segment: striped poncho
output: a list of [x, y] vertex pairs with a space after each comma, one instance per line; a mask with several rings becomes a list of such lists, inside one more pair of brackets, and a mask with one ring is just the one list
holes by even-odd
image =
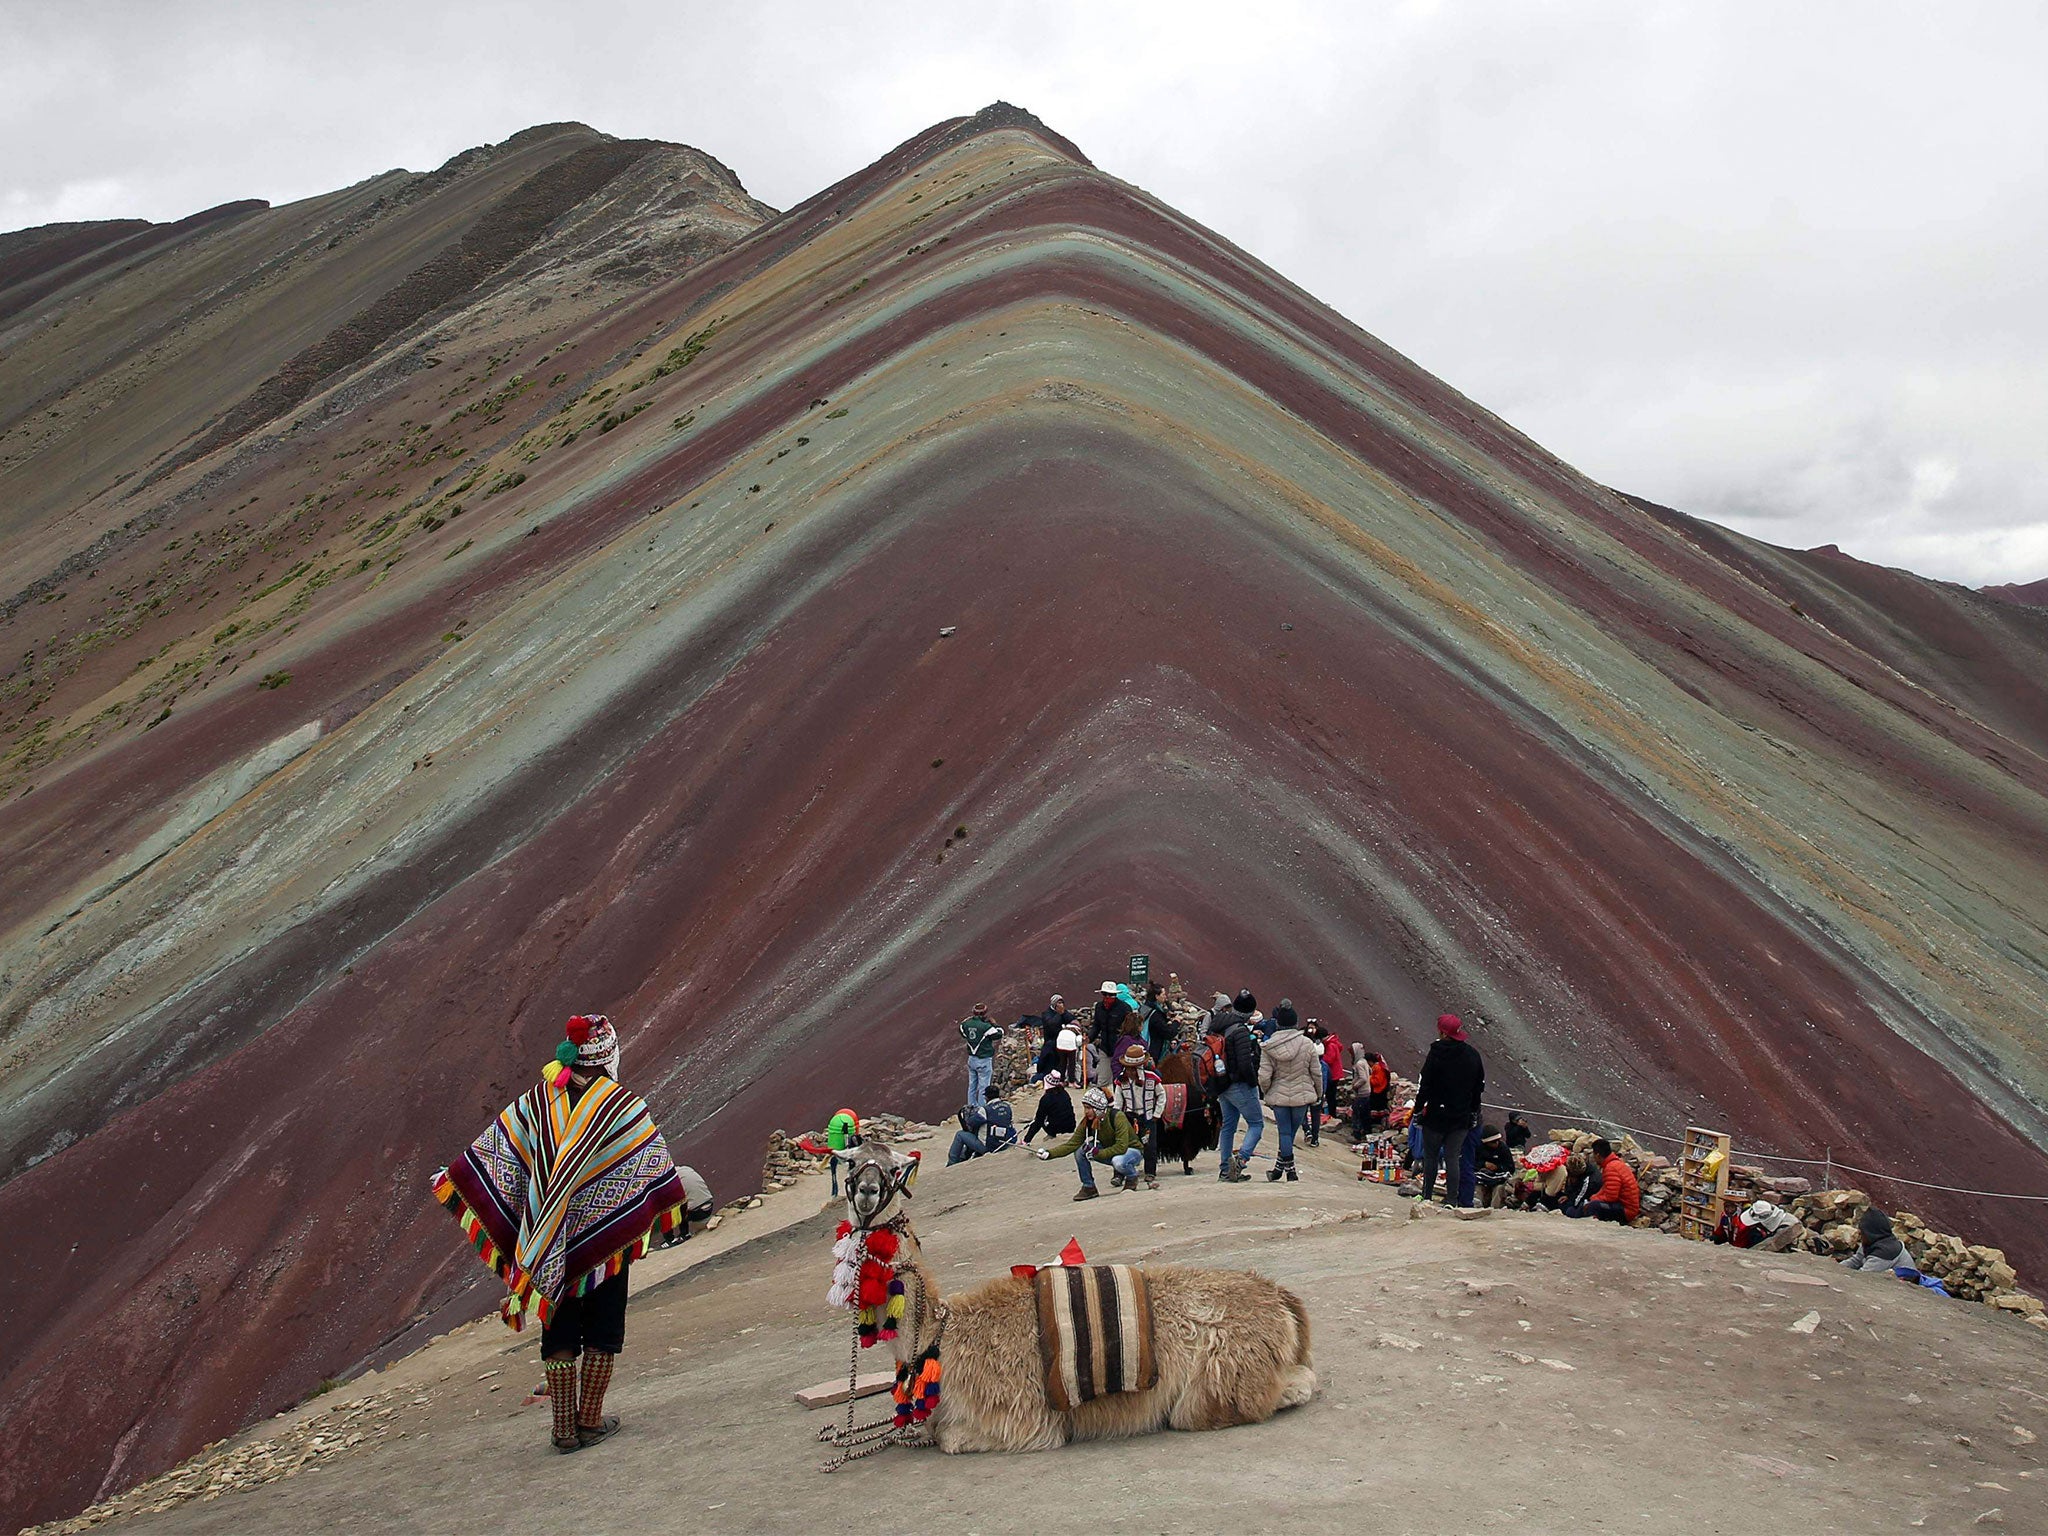
[[680, 1177], [643, 1101], [608, 1077], [599, 1076], [572, 1101], [566, 1086], [538, 1085], [510, 1104], [453, 1164], [435, 1176], [434, 1196], [455, 1215], [480, 1257], [509, 1287], [500, 1315], [516, 1330], [534, 1315], [545, 1324], [564, 1299], [589, 1292], [647, 1250], [651, 1239], [678, 1226], [686, 1197]]

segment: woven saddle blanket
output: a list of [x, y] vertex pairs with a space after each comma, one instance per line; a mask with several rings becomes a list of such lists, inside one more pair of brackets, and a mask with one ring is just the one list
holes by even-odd
[[1151, 1308], [1145, 1274], [1134, 1267], [1097, 1265], [1049, 1267], [1039, 1270], [1033, 1280], [1038, 1315], [1041, 1358], [1049, 1395], [1056, 1409], [1066, 1412], [1100, 1396], [1149, 1389], [1158, 1381]]

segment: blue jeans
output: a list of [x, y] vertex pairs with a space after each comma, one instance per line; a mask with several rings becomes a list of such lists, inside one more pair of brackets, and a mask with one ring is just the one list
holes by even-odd
[[1306, 1129], [1310, 1120], [1311, 1105], [1287, 1106], [1273, 1105], [1272, 1109], [1279, 1138], [1279, 1159], [1285, 1163], [1292, 1160], [1295, 1137]]
[[985, 1155], [990, 1150], [981, 1139], [963, 1129], [956, 1131], [947, 1159], [948, 1166], [976, 1157]]
[[1476, 1203], [1478, 1161], [1481, 1140], [1481, 1126], [1476, 1121], [1466, 1135], [1460, 1173], [1457, 1205], [1471, 1209]]
[[1219, 1156], [1227, 1160], [1231, 1155], [1231, 1145], [1239, 1120], [1244, 1121], [1246, 1128], [1243, 1144], [1234, 1155], [1241, 1161], [1248, 1161], [1262, 1134], [1264, 1126], [1263, 1111], [1256, 1087], [1248, 1083], [1232, 1083], [1218, 1098], [1221, 1114], [1221, 1128], [1218, 1145]]
[[968, 1061], [968, 1091], [967, 1104], [978, 1106], [984, 1103], [991, 1081], [994, 1062], [992, 1057], [969, 1056]]
[[[1135, 1147], [1109, 1161], [1113, 1171], [1128, 1181], [1135, 1178], [1142, 1159], [1142, 1150]], [[1091, 1154], [1084, 1149], [1075, 1153], [1080, 1182], [1086, 1188], [1095, 1188]]]

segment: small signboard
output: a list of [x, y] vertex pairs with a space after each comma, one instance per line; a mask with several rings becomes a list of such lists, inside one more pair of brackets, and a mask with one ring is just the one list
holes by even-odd
[[1133, 992], [1142, 998], [1146, 986], [1149, 980], [1149, 955], [1137, 954], [1129, 958], [1129, 983]]

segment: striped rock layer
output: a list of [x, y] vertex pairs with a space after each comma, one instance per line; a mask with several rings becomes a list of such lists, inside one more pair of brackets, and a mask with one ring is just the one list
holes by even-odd
[[[963, 1091], [956, 1018], [981, 999], [1005, 1017], [1085, 994], [1136, 950], [1199, 987], [1251, 985], [1412, 1066], [1446, 1008], [1472, 1019], [1494, 1097], [1652, 1129], [1723, 1126], [1747, 1149], [1803, 1153], [1967, 1189], [2048, 1191], [2048, 614], [1844, 559], [1780, 551], [1599, 487], [1230, 245], [1107, 174], [1027, 114], [1001, 106], [941, 125], [743, 239], [607, 277], [574, 229], [622, 240], [652, 205], [563, 211], [486, 282], [364, 344], [311, 336], [135, 468], [142, 491], [98, 490], [11, 534], [62, 578], [12, 607], [4, 651], [35, 649], [37, 717], [61, 723], [6, 760], [0, 903], [0, 1208], [20, 1325], [0, 1385], [0, 1430], [75, 1467], [53, 1490], [0, 1468], [11, 1515], [72, 1508], [487, 1300], [427, 1180], [539, 1068], [571, 1012], [602, 1009], [622, 1025], [625, 1076], [722, 1196], [748, 1187], [770, 1128], [819, 1123], [840, 1104], [943, 1113]], [[2048, 1240], [2007, 1203], [1871, 1183], [1883, 1198], [2006, 1247], [2024, 1273], [2048, 1266]], [[727, 194], [728, 240], [768, 213]]]

